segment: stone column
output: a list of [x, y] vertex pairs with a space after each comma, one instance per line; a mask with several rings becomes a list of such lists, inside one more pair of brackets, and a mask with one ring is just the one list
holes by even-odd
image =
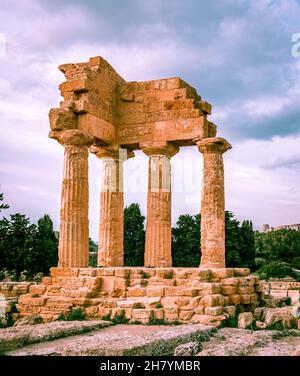
[[50, 132], [49, 137], [57, 139], [65, 148], [64, 155], [64, 167], [61, 197], [60, 225], [59, 244], [59, 258], [58, 267], [88, 267], [89, 249], [88, 207], [89, 194], [88, 183], [88, 146], [93, 142], [93, 137], [82, 131], [74, 129], [75, 130], [67, 130], [59, 132]]
[[126, 149], [112, 149], [94, 146], [89, 150], [102, 160], [103, 164], [103, 171], [102, 186], [100, 196], [100, 218], [99, 229], [98, 266], [108, 267], [109, 266], [124, 266], [124, 251], [123, 247], [124, 227], [124, 215], [123, 170], [123, 161], [135, 155], [131, 152], [127, 153]]
[[143, 152], [149, 156], [148, 179], [147, 214], [145, 252], [145, 267], [172, 267], [171, 246], [171, 171], [170, 158], [179, 151], [178, 147], [169, 143], [153, 143], [148, 145], [140, 145]]
[[225, 212], [224, 177], [223, 153], [232, 147], [225, 139], [217, 137], [200, 140], [196, 142], [199, 150], [203, 155], [204, 163], [202, 193], [201, 210], [201, 250], [202, 254], [200, 267], [205, 268], [225, 268]]

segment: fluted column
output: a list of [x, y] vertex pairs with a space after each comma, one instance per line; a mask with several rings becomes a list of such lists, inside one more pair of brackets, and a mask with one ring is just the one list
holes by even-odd
[[89, 150], [97, 155], [96, 156], [102, 160], [103, 164], [103, 171], [102, 186], [100, 196], [100, 216], [99, 229], [98, 266], [124, 266], [124, 249], [123, 245], [124, 229], [124, 209], [123, 176], [123, 162], [134, 155], [131, 151], [127, 153], [127, 149], [118, 149], [98, 147], [93, 147]]
[[147, 214], [146, 230], [145, 253], [145, 261], [144, 265], [147, 267], [168, 267], [172, 266], [171, 248], [171, 171], [170, 158], [178, 152], [179, 148], [173, 144], [165, 143], [154, 143], [141, 145], [142, 150], [149, 156], [148, 179]]
[[82, 131], [73, 129], [75, 130], [67, 130], [60, 132], [51, 132], [49, 136], [56, 139], [65, 147], [64, 156], [64, 167], [61, 197], [60, 225], [59, 244], [59, 258], [58, 267], [88, 267], [89, 249], [88, 207], [89, 194], [88, 183], [88, 147], [94, 138]]
[[202, 253], [200, 267], [207, 268], [221, 268], [225, 267], [225, 208], [224, 177], [223, 153], [232, 147], [225, 139], [218, 137], [213, 137], [197, 141], [198, 150], [203, 154], [204, 163], [201, 208], [201, 251]]

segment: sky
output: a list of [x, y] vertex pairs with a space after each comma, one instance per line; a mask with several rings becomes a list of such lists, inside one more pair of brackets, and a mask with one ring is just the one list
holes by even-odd
[[[55, 229], [59, 227], [60, 196], [63, 161], [63, 148], [55, 141], [47, 137], [49, 129], [48, 113], [51, 107], [58, 107], [61, 99], [58, 86], [65, 78], [57, 68], [62, 63], [86, 61], [92, 56], [103, 56], [128, 81], [155, 79], [179, 76], [196, 88], [199, 94], [214, 106], [210, 120], [218, 124], [218, 135], [227, 139], [234, 147], [224, 155], [226, 196], [226, 209], [232, 211], [239, 220], [251, 219], [258, 230], [264, 222], [273, 225], [300, 223], [300, 58], [292, 55], [293, 35], [300, 32], [300, 2], [295, 0], [213, 0], [209, 1], [191, 0], [94, 0], [87, 1], [72, 0], [0, 0], [0, 187], [10, 208], [5, 214], [20, 212], [30, 217], [33, 222], [47, 212], [53, 218]], [[182, 147], [179, 153], [171, 159], [173, 185], [172, 219], [174, 225], [180, 214], [195, 214], [200, 211], [202, 172], [202, 157], [196, 147]], [[147, 174], [147, 156], [138, 150], [135, 157], [125, 163], [125, 205], [138, 201], [146, 216]], [[89, 161], [90, 199], [90, 236], [98, 241], [99, 195], [102, 171], [101, 161], [91, 154]]]

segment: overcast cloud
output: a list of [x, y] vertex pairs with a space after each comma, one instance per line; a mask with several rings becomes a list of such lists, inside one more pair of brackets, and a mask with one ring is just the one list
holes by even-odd
[[[212, 119], [218, 126], [218, 134], [228, 139], [234, 148], [225, 155], [227, 209], [233, 211], [239, 219], [252, 219], [257, 229], [263, 222], [275, 225], [300, 222], [300, 58], [292, 57], [292, 35], [300, 31], [300, 2], [295, 0], [221, 0], [204, 1], [196, 0], [102, 0], [96, 1], [21, 0], [0, 0], [0, 33], [6, 37], [5, 54], [0, 56], [0, 133], [1, 141], [0, 164], [0, 190], [4, 192], [11, 213], [18, 211], [27, 214], [34, 221], [47, 212], [54, 220], [56, 228], [59, 224], [60, 190], [62, 175], [63, 147], [47, 137], [49, 127], [48, 112], [51, 107], [58, 107], [60, 99], [58, 85], [64, 78], [57, 66], [62, 63], [88, 60], [92, 56], [103, 55], [127, 81], [179, 76], [194, 86], [202, 97], [213, 105]], [[201, 189], [202, 157], [195, 148], [184, 148], [172, 159], [173, 171], [173, 223], [181, 213], [197, 213], [200, 207]], [[147, 157], [138, 151], [135, 158], [126, 162], [126, 204], [139, 201], [145, 214], [146, 200]], [[90, 155], [90, 218], [91, 236], [97, 240], [101, 162]]]

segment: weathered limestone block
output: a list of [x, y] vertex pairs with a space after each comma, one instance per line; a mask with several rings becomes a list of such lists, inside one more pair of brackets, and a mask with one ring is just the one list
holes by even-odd
[[151, 286], [146, 289], [146, 295], [149, 297], [162, 297], [164, 296], [164, 292], [165, 288], [160, 286]]
[[222, 322], [226, 320], [228, 318], [224, 315], [220, 315], [216, 316], [199, 314], [194, 314], [191, 320], [194, 323], [198, 323], [206, 325], [212, 325], [218, 327], [222, 324]]
[[167, 279], [159, 278], [155, 276], [156, 277], [152, 277], [148, 279], [147, 280], [147, 285], [150, 286], [160, 286], [158, 285], [167, 286], [174, 286], [175, 284], [175, 280], [173, 279]]
[[157, 278], [168, 279], [172, 279], [173, 277], [173, 269], [171, 268], [157, 268], [156, 271], [155, 275]]
[[223, 285], [221, 289], [221, 293], [224, 295], [233, 295], [237, 293], [237, 288], [236, 286], [228, 285]]
[[250, 327], [253, 321], [253, 314], [250, 312], [242, 312], [244, 313], [240, 313], [238, 319], [238, 327], [241, 329], [246, 329]]
[[29, 292], [32, 294], [42, 295], [46, 290], [46, 287], [43, 285], [31, 285], [29, 289]]
[[155, 308], [157, 309], [153, 309], [153, 318], [157, 320], [164, 320], [164, 309], [160, 308]]
[[96, 275], [99, 276], [114, 276], [115, 274], [115, 269], [113, 268], [97, 268], [96, 271]]
[[165, 296], [188, 296], [193, 297], [198, 295], [198, 290], [196, 289], [184, 287], [179, 287], [175, 286], [173, 287], [166, 287], [165, 290]]
[[219, 269], [211, 269], [211, 274], [212, 278], [216, 278], [225, 279], [229, 278], [234, 277], [234, 268], [221, 268]]
[[205, 283], [198, 281], [194, 281], [192, 287], [197, 289], [199, 294], [199, 295], [203, 296], [215, 294], [220, 294], [221, 292], [221, 284], [217, 283]]
[[53, 268], [50, 268], [50, 273], [52, 278], [61, 277], [74, 277], [74, 278], [78, 277], [79, 273], [79, 269], [77, 268], [56, 267], [55, 267], [51, 267]]
[[168, 267], [172, 266], [171, 251], [171, 171], [170, 158], [178, 152], [179, 148], [169, 143], [153, 143], [140, 146], [149, 157], [148, 188], [147, 209], [146, 238], [145, 243], [145, 267]]
[[203, 153], [204, 162], [201, 210], [201, 251], [202, 253], [200, 266], [203, 268], [225, 268], [225, 209], [224, 186], [224, 171], [222, 154], [232, 147], [225, 139], [215, 137], [197, 141], [197, 145], [200, 152]]
[[236, 307], [234, 306], [225, 306], [224, 308], [224, 312], [228, 314], [230, 318], [231, 318], [235, 317], [236, 311]]
[[208, 295], [203, 297], [200, 302], [200, 305], [208, 307], [221, 306], [225, 305], [224, 304], [224, 299], [223, 295], [219, 294], [211, 294], [213, 295]]
[[205, 309], [205, 313], [206, 315], [210, 315], [217, 316], [222, 314], [223, 312], [223, 307], [221, 306], [217, 306], [215, 307], [206, 307]]
[[234, 271], [234, 273], [236, 277], [241, 276], [241, 277], [245, 276], [249, 276], [250, 274], [250, 269], [246, 268], [235, 268]]
[[58, 131], [70, 129], [75, 129], [76, 127], [76, 117], [74, 113], [71, 109], [65, 109], [53, 108], [55, 109], [51, 109], [49, 113], [50, 127], [52, 131]]
[[129, 287], [127, 290], [127, 296], [130, 297], [141, 297], [146, 295], [146, 288], [140, 287]]
[[174, 322], [178, 321], [179, 317], [179, 309], [174, 307], [167, 307], [165, 308], [164, 309], [164, 318], [166, 322]]
[[237, 306], [238, 305], [241, 303], [241, 296], [237, 294], [233, 295], [229, 295], [229, 300], [230, 304]]
[[153, 317], [153, 310], [151, 309], [133, 309], [132, 312], [132, 321], [137, 321], [142, 323], [143, 324], [148, 324]]
[[180, 310], [179, 313], [179, 319], [183, 321], [189, 321], [193, 315], [194, 313], [194, 311], [192, 310]]

